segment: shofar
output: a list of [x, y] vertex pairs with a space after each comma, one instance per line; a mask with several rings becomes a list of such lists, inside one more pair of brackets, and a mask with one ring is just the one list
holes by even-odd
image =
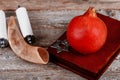
[[8, 24], [8, 40], [11, 47], [15, 54], [21, 58], [27, 61], [40, 64], [47, 64], [49, 60], [49, 55], [46, 49], [45, 49], [41, 47], [32, 46], [28, 44], [25, 42], [23, 37], [22, 36], [16, 23], [15, 17], [13, 16], [11, 16], [9, 21]]

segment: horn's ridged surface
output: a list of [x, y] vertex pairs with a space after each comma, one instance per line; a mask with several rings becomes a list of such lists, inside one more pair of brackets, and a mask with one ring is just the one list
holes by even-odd
[[11, 16], [9, 21], [8, 24], [8, 37], [9, 43], [12, 49], [16, 55], [25, 60], [31, 62], [41, 64], [47, 64], [49, 60], [49, 55], [46, 49], [45, 49], [41, 47], [35, 47], [31, 46], [24, 41], [24, 39], [21, 34], [15, 20], [15, 17]]

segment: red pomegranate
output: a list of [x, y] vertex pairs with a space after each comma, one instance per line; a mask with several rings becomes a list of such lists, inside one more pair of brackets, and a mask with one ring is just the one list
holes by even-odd
[[71, 21], [68, 26], [67, 33], [67, 39], [72, 48], [74, 48], [74, 49], [82, 54], [91, 54], [99, 50], [104, 44], [106, 40], [107, 36], [107, 28], [104, 22], [99, 18], [98, 18], [94, 8], [90, 7], [83, 15], [77, 16], [71, 20]]

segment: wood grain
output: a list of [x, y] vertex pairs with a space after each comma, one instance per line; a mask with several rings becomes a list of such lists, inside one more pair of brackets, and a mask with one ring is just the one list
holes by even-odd
[[112, 1], [112, 4], [111, 1], [107, 1], [107, 2], [106, 4], [105, 0], [104, 1], [102, 0], [98, 1], [100, 0], [7, 0], [3, 1], [5, 0], [0, 0], [0, 9], [7, 10], [14, 10], [19, 6], [23, 6], [27, 8], [28, 10], [32, 10], [36, 11], [41, 10], [65, 10], [63, 9], [70, 10], [80, 10], [78, 9], [84, 10], [90, 6], [96, 7], [96, 9], [120, 9], [120, 5], [119, 1]]
[[[66, 31], [68, 23], [74, 16], [83, 14], [88, 7], [90, 6], [94, 6], [97, 10], [99, 12], [106, 15], [116, 19], [120, 20], [120, 2], [96, 2], [96, 0], [0, 0], [0, 9], [6, 10], [5, 11], [7, 18], [8, 21], [9, 17], [9, 16], [13, 15], [15, 16], [14, 10], [19, 6], [17, 5], [23, 6], [27, 8], [30, 19], [30, 21], [32, 25], [33, 31], [35, 35], [37, 41], [35, 45], [39, 46], [43, 46], [47, 48], [50, 45], [60, 36]], [[11, 49], [9, 46], [8, 48], [2, 49], [0, 49], [0, 80], [85, 80], [85, 79], [76, 74], [62, 68], [50, 62], [46, 65], [38, 65], [34, 64], [24, 61], [17, 57]], [[100, 79], [101, 80], [120, 80], [120, 57], [119, 55], [109, 68]]]

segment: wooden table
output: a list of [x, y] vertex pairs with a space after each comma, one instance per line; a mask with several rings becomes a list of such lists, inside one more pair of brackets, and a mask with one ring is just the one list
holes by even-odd
[[[46, 48], [51, 44], [61, 35], [66, 31], [67, 26], [69, 22], [74, 16], [83, 14], [86, 9], [90, 6], [92, 5], [93, 6], [97, 9], [97, 11], [103, 14], [107, 15], [116, 19], [120, 20], [120, 16], [119, 18], [120, 13], [119, 8], [120, 10], [120, 3], [117, 2], [113, 4], [113, 3], [96, 2], [94, 1], [92, 2], [91, 0], [87, 1], [87, 0], [82, 1], [76, 0], [0, 0], [0, 9], [1, 9], [5, 10], [7, 18], [8, 21], [9, 17], [10, 16], [15, 15], [15, 10], [18, 6], [18, 5], [26, 7], [28, 10], [29, 15], [33, 30], [34, 33], [37, 40], [36, 45], [38, 46], [42, 46]], [[85, 80], [85, 79], [76, 74], [62, 68], [50, 62], [46, 65], [39, 65], [30, 63], [23, 60], [17, 57], [11, 49], [9, 46], [8, 48], [0, 49], [0, 80]], [[101, 80], [120, 80], [120, 57], [119, 55], [116, 59], [103, 75], [100, 79]]]

